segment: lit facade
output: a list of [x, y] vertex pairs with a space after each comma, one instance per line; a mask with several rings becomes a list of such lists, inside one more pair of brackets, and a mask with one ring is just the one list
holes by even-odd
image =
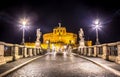
[[66, 44], [71, 44], [75, 45], [77, 42], [77, 35], [73, 33], [66, 32], [66, 28], [65, 27], [61, 27], [61, 25], [59, 22], [59, 27], [54, 28], [52, 33], [47, 33], [43, 35], [43, 43], [47, 43], [49, 40], [50, 44], [59, 44], [57, 43]]

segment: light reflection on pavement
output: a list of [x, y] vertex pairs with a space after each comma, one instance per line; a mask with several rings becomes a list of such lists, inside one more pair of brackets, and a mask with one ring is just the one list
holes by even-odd
[[50, 53], [46, 56], [38, 59], [23, 67], [8, 75], [5, 77], [117, 77], [117, 76], [107, 70], [104, 69], [94, 64], [93, 63], [79, 57], [76, 57], [72, 55], [67, 55], [66, 51], [63, 55], [56, 55], [56, 53], [52, 53], [54, 52]]

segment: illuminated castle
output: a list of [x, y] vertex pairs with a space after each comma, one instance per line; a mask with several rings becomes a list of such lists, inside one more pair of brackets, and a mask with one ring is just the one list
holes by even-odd
[[[77, 35], [73, 33], [66, 32], [66, 28], [65, 27], [61, 27], [61, 23], [59, 23], [59, 26], [55, 28], [54, 28], [52, 33], [49, 33], [43, 34], [43, 43], [41, 43], [41, 47], [44, 49], [48, 49], [46, 48], [50, 47], [50, 49], [56, 49], [54, 50], [63, 49], [68, 45], [72, 45], [75, 46], [77, 42]], [[27, 42], [25, 44], [26, 46], [30, 46], [35, 47], [35, 43], [31, 43]]]
[[65, 27], [61, 27], [61, 23], [59, 23], [59, 26], [55, 28], [54, 28], [52, 33], [47, 33], [43, 35], [43, 43], [47, 43], [49, 41], [50, 44], [58, 44], [59, 43], [64, 44], [68, 45], [66, 44], [71, 44], [75, 45], [77, 41], [77, 35], [73, 33], [66, 32], [66, 28]]

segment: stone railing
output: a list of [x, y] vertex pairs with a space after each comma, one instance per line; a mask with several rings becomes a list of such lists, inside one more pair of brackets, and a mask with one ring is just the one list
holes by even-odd
[[94, 57], [98, 57], [111, 61], [113, 61], [120, 64], [120, 42], [115, 42], [113, 43], [108, 43], [99, 45], [87, 46], [82, 47], [78, 47], [78, 49], [72, 51], [74, 52], [81, 55]]
[[29, 57], [39, 55], [45, 53], [45, 50], [39, 49], [41, 48], [30, 47], [22, 45], [15, 44], [11, 44], [3, 42], [0, 42], [0, 65], [4, 64], [11, 61], [17, 60], [21, 58]]

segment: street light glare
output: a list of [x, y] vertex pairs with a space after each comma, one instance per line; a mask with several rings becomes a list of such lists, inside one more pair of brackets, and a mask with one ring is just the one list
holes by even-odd
[[29, 29], [30, 22], [29, 24], [30, 20], [28, 18], [24, 17], [25, 18], [20, 18], [19, 25], [20, 25], [20, 29], [25, 29], [25, 30]]
[[27, 22], [25, 21], [22, 22], [23, 26], [25, 26]]
[[24, 17], [25, 18], [20, 19], [19, 24], [20, 22], [20, 26], [23, 31], [23, 32], [22, 44], [24, 45], [25, 41], [25, 30], [30, 27], [28, 27], [29, 21], [29, 19], [28, 19]]
[[93, 23], [93, 29], [97, 30], [96, 31], [96, 45], [100, 44], [98, 36], [98, 30], [100, 30], [102, 26], [101, 27], [101, 23], [99, 19], [96, 19]]
[[20, 24], [23, 24], [21, 25], [26, 26], [29, 22], [30, 21], [26, 18], [22, 18], [24, 19], [20, 19]]
[[96, 29], [101, 30], [102, 27], [99, 19], [96, 19], [93, 23], [93, 29]]
[[98, 25], [99, 23], [99, 19], [96, 19], [94, 23], [96, 24], [94, 25]]

